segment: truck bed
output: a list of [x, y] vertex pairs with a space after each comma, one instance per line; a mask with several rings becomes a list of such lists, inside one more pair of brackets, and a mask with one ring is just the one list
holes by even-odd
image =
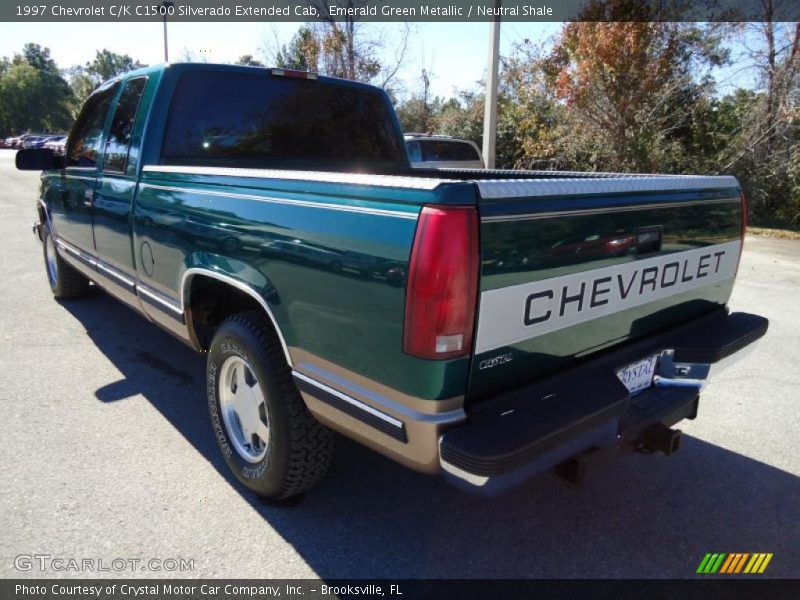
[[[406, 235], [413, 236], [414, 220], [425, 204], [476, 204], [480, 221], [480, 283], [474, 359], [470, 363], [467, 396], [475, 398], [519, 385], [583, 355], [668, 328], [725, 305], [731, 292], [739, 255], [742, 213], [738, 184], [733, 177], [485, 170], [400, 170], [360, 173], [196, 166], [152, 165], [144, 167], [140, 205], [146, 206], [150, 191], [211, 192], [245, 201], [264, 199], [290, 206], [329, 207], [333, 210], [409, 219]], [[603, 298], [600, 311], [586, 310], [590, 296], [559, 308], [565, 313], [544, 323], [523, 324], [524, 304], [531, 294], [557, 294], [570, 280], [578, 291], [599, 278], [613, 278], [635, 287], [631, 297]], [[383, 255], [382, 260], [406, 264], [411, 240], [394, 247], [381, 243], [381, 229], [353, 234], [375, 239], [368, 240], [334, 239], [338, 222], [325, 234], [324, 220], [295, 235], [334, 251]], [[640, 281], [642, 269], [674, 268], [671, 256], [706, 261], [704, 248], [724, 252], [725, 261], [711, 277], [684, 281], [650, 290]], [[261, 236], [263, 245], [280, 233], [252, 224], [247, 234]], [[182, 211], [199, 201], [198, 210], [208, 199], [185, 200]]]

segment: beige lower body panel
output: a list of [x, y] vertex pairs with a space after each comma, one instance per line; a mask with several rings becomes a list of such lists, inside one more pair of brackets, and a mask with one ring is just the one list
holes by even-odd
[[325, 425], [416, 471], [427, 473], [437, 473], [441, 471], [439, 456], [438, 440], [444, 430], [465, 420], [463, 396], [440, 400], [429, 400], [406, 395], [295, 347], [290, 349], [295, 372], [335, 390], [356, 402], [402, 423], [406, 436], [406, 442], [402, 441], [343, 411], [307, 391], [301, 391], [302, 396], [311, 413]]
[[180, 321], [155, 309], [147, 310], [143, 303], [137, 296], [121, 286], [112, 278], [100, 271], [92, 268], [76, 258], [69, 251], [59, 251], [59, 255], [70, 265], [110, 295], [138, 313], [148, 320], [154, 323], [178, 339], [191, 347], [196, 348], [189, 334], [187, 326]]

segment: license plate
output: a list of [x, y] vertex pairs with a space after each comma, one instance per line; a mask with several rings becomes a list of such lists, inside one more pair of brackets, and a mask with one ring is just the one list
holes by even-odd
[[658, 356], [655, 355], [648, 358], [629, 365], [617, 371], [617, 376], [626, 387], [631, 395], [649, 387], [652, 383]]

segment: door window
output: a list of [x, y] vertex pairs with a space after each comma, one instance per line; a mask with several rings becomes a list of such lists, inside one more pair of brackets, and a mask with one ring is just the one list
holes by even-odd
[[110, 171], [124, 173], [126, 169], [132, 133], [139, 105], [147, 79], [142, 77], [128, 81], [119, 99], [110, 128], [105, 152], [104, 171]]
[[109, 88], [95, 93], [88, 99], [81, 112], [69, 138], [66, 150], [67, 166], [86, 167], [97, 167], [102, 157], [104, 127], [107, 115], [113, 99], [120, 84], [115, 84]]

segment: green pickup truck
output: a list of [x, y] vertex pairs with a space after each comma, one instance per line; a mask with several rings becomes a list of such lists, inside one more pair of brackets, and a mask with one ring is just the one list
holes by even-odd
[[492, 496], [547, 470], [578, 481], [588, 469], [630, 450], [675, 452], [681, 440], [674, 423], [697, 415], [700, 389], [718, 364], [765, 334], [768, 323], [762, 316], [727, 311], [742, 247], [747, 205], [735, 178], [528, 171], [411, 169], [392, 103], [383, 91], [366, 85], [282, 69], [180, 64], [133, 71], [104, 84], [89, 97], [70, 135], [63, 158], [43, 149], [19, 151], [17, 168], [43, 171], [35, 233], [42, 243], [48, 281], [56, 299], [73, 299], [98, 286], [207, 356], [207, 399], [213, 432], [228, 465], [245, 486], [274, 501], [298, 494], [320, 481], [332, 459], [335, 430], [421, 472], [440, 473], [462, 488]]

